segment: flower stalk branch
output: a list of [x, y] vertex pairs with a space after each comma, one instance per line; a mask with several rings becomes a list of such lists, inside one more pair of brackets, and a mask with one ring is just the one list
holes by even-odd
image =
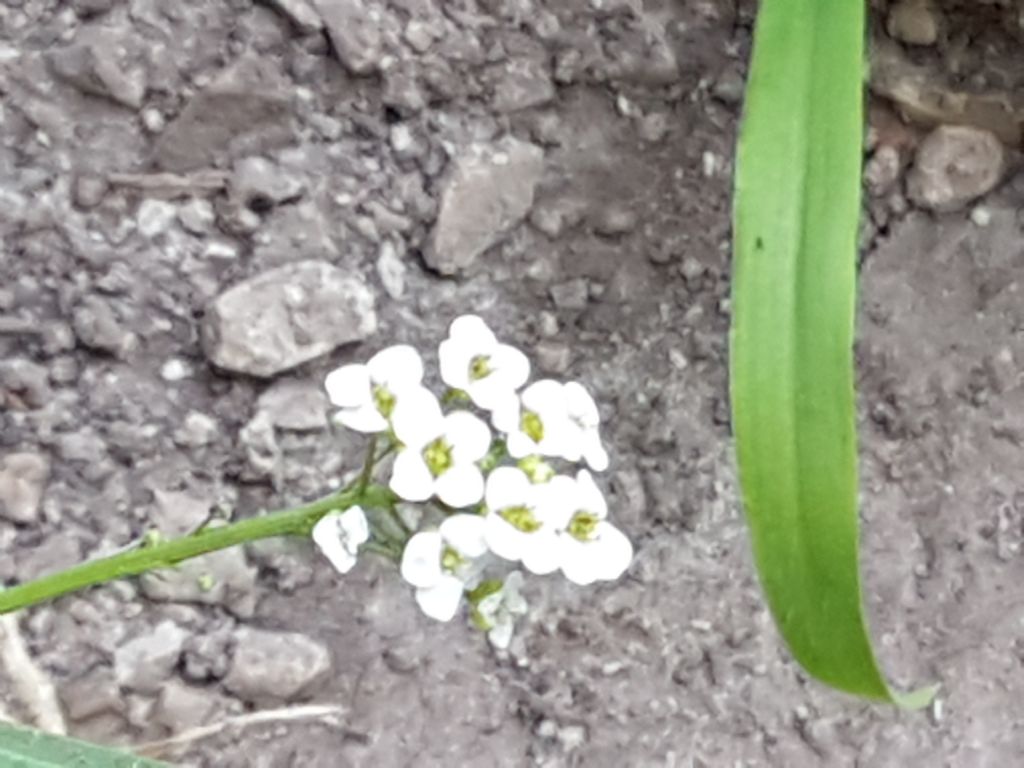
[[167, 568], [201, 555], [253, 541], [280, 536], [309, 537], [315, 524], [329, 512], [361, 505], [372, 508], [389, 507], [393, 494], [383, 486], [367, 484], [346, 489], [309, 504], [202, 530], [182, 537], [143, 546], [89, 562], [0, 591], [0, 615], [16, 611], [89, 587], [163, 568]]

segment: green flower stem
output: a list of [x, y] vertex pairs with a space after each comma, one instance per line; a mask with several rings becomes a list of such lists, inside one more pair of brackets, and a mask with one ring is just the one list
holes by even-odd
[[0, 591], [0, 615], [16, 611], [92, 586], [172, 566], [198, 556], [252, 541], [281, 536], [310, 536], [315, 523], [328, 512], [358, 505], [371, 508], [390, 507], [394, 497], [387, 488], [377, 485], [367, 485], [344, 490], [304, 506], [274, 512], [217, 527], [208, 527], [189, 535], [133, 549], [79, 565], [5, 590]]

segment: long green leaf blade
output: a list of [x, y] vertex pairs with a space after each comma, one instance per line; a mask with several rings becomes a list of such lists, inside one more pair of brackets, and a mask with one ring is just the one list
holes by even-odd
[[0, 765], [4, 768], [170, 768], [167, 764], [141, 758], [122, 752], [107, 749], [79, 741], [0, 723]]
[[862, 89], [865, 3], [861, 0], [763, 0], [759, 10], [738, 155], [734, 225], [733, 321], [730, 353], [732, 409], [741, 483], [757, 566], [774, 617], [795, 658], [815, 677], [843, 691], [912, 707], [925, 705], [934, 693], [930, 689], [902, 697], [891, 692], [874, 656], [862, 608], [858, 566], [857, 469], [853, 356], [857, 240], [863, 124]]

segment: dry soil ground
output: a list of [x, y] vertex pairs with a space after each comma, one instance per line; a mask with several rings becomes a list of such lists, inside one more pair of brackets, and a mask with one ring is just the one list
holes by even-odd
[[[782, 647], [758, 592], [738, 502], [725, 395], [732, 154], [755, 4], [666, 0], [4, 0], [0, 9], [0, 577], [9, 583], [128, 544], [150, 527], [186, 531], [218, 506], [240, 515], [321, 495], [360, 462], [360, 442], [328, 427], [320, 383], [325, 372], [398, 340], [433, 345], [456, 314], [473, 310], [532, 355], [544, 373], [582, 378], [599, 396], [615, 463], [603, 482], [638, 552], [627, 579], [607, 586], [575, 590], [556, 578], [529, 581], [530, 612], [505, 655], [460, 621], [441, 626], [422, 616], [394, 571], [369, 559], [342, 580], [302, 542], [253, 546], [156, 578], [106, 587], [31, 611], [8, 634], [0, 700], [13, 719], [39, 718], [97, 742], [136, 746], [264, 708], [325, 705], [333, 715], [230, 728], [160, 753], [180, 765], [258, 768], [365, 766], [1010, 766], [1024, 754], [1020, 698], [1024, 685], [1024, 391], [1023, 224], [1024, 178], [1018, 175], [1021, 9], [1009, 3], [875, 4], [873, 99], [863, 250], [860, 369], [866, 593], [883, 658], [900, 683], [940, 680], [944, 690], [931, 713], [905, 714], [842, 697], [806, 679]], [[27, 667], [10, 651], [18, 637], [55, 690], [18, 683]], [[936, 123], [966, 123], [978, 129], [921, 140]]]

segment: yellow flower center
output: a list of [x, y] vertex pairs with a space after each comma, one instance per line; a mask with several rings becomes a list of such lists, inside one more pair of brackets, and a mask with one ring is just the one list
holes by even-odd
[[395, 396], [383, 385], [374, 385], [372, 392], [375, 405], [377, 409], [385, 419], [389, 419], [394, 411], [396, 400]]
[[525, 473], [532, 483], [537, 484], [547, 483], [554, 476], [555, 472], [551, 465], [546, 462], [540, 457], [536, 455], [531, 455], [519, 460], [518, 467]]
[[536, 443], [540, 443], [543, 439], [544, 435], [544, 425], [539, 415], [535, 412], [524, 409], [521, 417], [520, 430]]
[[534, 514], [532, 509], [524, 505], [521, 505], [502, 509], [498, 513], [504, 520], [518, 530], [527, 533], [532, 533], [538, 530], [541, 526], [541, 524]]
[[599, 522], [599, 518], [592, 513], [584, 511], [579, 511], [572, 518], [567, 528], [568, 533], [575, 538], [583, 542], [591, 541], [595, 534], [597, 526]]
[[490, 357], [486, 355], [477, 355], [472, 358], [469, 365], [469, 375], [470, 381], [478, 381], [490, 375], [493, 371], [490, 365]]
[[441, 559], [441, 565], [443, 570], [452, 573], [465, 563], [465, 559], [452, 547], [446, 546], [443, 551]]
[[451, 467], [453, 463], [452, 452], [451, 447], [443, 437], [439, 437], [425, 447], [422, 454], [425, 462], [432, 475], [437, 478]]

